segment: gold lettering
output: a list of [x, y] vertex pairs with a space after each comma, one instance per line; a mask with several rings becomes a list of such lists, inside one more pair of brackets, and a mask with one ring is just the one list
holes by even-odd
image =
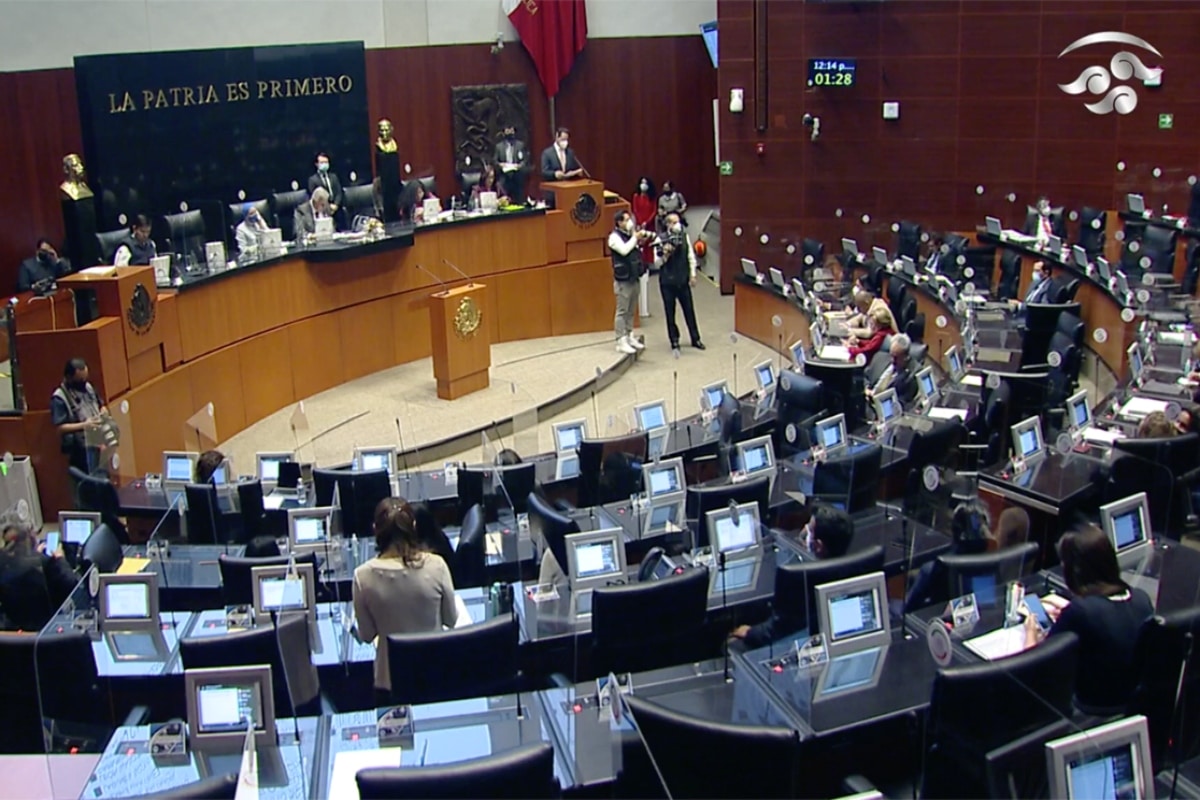
[[171, 87], [169, 90], [172, 99], [171, 106], [178, 106], [180, 102], [181, 87]]
[[353, 79], [348, 75], [342, 74], [338, 79], [338, 88], [343, 93], [349, 93], [353, 88]]
[[311, 86], [309, 77], [294, 82], [297, 84], [297, 96], [309, 96], [311, 93]]
[[283, 96], [281, 92], [281, 82], [278, 80], [270, 80], [271, 90], [271, 95], [272, 99]]
[[226, 96], [228, 102], [235, 102], [238, 98], [238, 88], [239, 84], [232, 82], [226, 82]]
[[258, 89], [258, 99], [263, 99], [267, 91], [268, 87], [268, 82], [260, 80], [257, 81]]
[[312, 87], [313, 85], [312, 94], [315, 95], [321, 95], [325, 94], [325, 84], [321, 77], [317, 76], [312, 78]]
[[201, 102], [205, 104], [220, 103], [219, 98], [213, 85], [208, 85], [203, 98]]
[[116, 93], [109, 93], [110, 109], [110, 114], [122, 113], [133, 110], [136, 110], [136, 106], [132, 98], [128, 92], [125, 92], [119, 105], [117, 104]]
[[326, 94], [337, 94], [336, 83], [336, 79], [332, 77], [325, 77], [326, 89]]
[[166, 91], [160, 89], [156, 96], [154, 108], [165, 108], [169, 106]]
[[143, 110], [149, 109], [154, 99], [154, 92], [150, 90], [142, 90], [143, 104]]
[[193, 90], [191, 87], [183, 87], [183, 105], [186, 106], [195, 105], [195, 100]]

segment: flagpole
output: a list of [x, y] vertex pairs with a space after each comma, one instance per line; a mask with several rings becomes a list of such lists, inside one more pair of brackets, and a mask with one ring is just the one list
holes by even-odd
[[550, 130], [551, 139], [554, 140], [556, 129], [556, 118], [555, 97], [551, 96], [549, 100]]

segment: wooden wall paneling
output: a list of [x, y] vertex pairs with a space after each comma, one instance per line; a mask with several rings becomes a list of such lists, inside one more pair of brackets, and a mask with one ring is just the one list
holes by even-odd
[[[395, 335], [395, 363], [401, 364], [430, 357], [432, 353], [431, 323], [429, 309], [429, 299], [430, 289], [417, 289], [391, 298], [391, 310], [390, 314], [394, 321]], [[489, 294], [495, 296], [494, 289], [489, 289]]]
[[547, 254], [546, 219], [544, 215], [536, 215], [520, 219], [504, 221], [504, 230], [495, 238], [494, 269], [498, 271], [520, 269], [547, 264]]
[[178, 449], [184, 446], [184, 423], [199, 407], [193, 403], [190, 367], [171, 372], [132, 391], [123, 399], [129, 401], [129, 417], [132, 434], [134, 455], [138, 473], [160, 472], [162, 463], [162, 451], [170, 449]]
[[180, 339], [178, 309], [178, 294], [173, 291], [163, 291], [158, 295], [157, 316], [156, 325], [161, 326], [162, 332], [162, 358], [164, 368], [170, 369], [182, 362], [182, 347]]
[[[298, 364], [293, 359], [288, 329], [281, 328], [250, 339], [238, 345], [241, 388], [244, 404], [244, 425], [251, 425], [300, 398], [295, 396], [292, 377]], [[322, 367], [321, 362], [306, 360], [299, 364]]]
[[468, 228], [456, 229], [452, 227], [434, 233], [440, 240], [441, 257], [437, 263], [426, 266], [448, 283], [463, 280], [459, 273], [443, 262], [449, 261], [464, 273], [472, 277], [490, 274], [496, 271], [496, 261], [497, 243], [503, 232], [498, 224], [476, 223]]
[[296, 400], [304, 399], [325, 390], [339, 385], [345, 381], [339, 323], [335, 315], [323, 315], [297, 322], [287, 327], [288, 347], [290, 351], [292, 395]]
[[570, 262], [564, 265], [548, 268], [551, 314], [552, 336], [565, 335], [605, 329], [607, 323], [613, 319], [615, 308], [612, 280], [611, 259], [603, 258], [581, 262]]
[[511, 341], [546, 337], [552, 335], [552, 313], [550, 293], [550, 271], [556, 268], [549, 268], [523, 270], [494, 277], [491, 282], [491, 291], [498, 309], [498, 341]]
[[65, 361], [59, 355], [65, 352], [72, 353], [88, 362], [91, 367], [91, 380], [103, 397], [114, 396], [128, 389], [129, 381], [124, 338], [121, 330], [122, 320], [104, 316], [82, 327], [53, 331], [37, 331], [17, 334], [17, 343], [23, 368], [22, 377], [27, 407], [32, 410], [49, 410], [50, 395], [61, 384]]
[[145, 350], [128, 359], [128, 369], [129, 383], [131, 387], [136, 387], [144, 384], [150, 380], [163, 374], [162, 354], [160, 346], [152, 349]]
[[61, 451], [61, 439], [51, 422], [50, 413], [46, 412], [28, 412], [18, 421], [24, 429], [24, 446], [19, 450], [13, 450], [14, 454], [28, 455], [31, 459], [38, 484], [38, 491], [44, 519], [55, 520], [58, 511], [75, 509], [72, 486], [69, 476], [67, 458]]
[[344, 381], [350, 381], [393, 366], [395, 349], [394, 343], [396, 339], [391, 301], [387, 298], [338, 310], [335, 315], [338, 321], [342, 361], [344, 365]]
[[566, 261], [566, 244], [568, 227], [571, 223], [567, 211], [555, 209], [551, 211], [547, 211], [545, 215], [547, 260], [550, 263]]
[[186, 373], [190, 382], [190, 391], [193, 405], [184, 416], [184, 420], [209, 403], [213, 404], [217, 436], [217, 441], [223, 441], [246, 426], [245, 402], [240, 363], [240, 347], [230, 347], [218, 351], [189, 364]]

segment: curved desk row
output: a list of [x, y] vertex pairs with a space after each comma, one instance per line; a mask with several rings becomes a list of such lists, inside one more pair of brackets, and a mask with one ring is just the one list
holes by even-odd
[[[611, 267], [603, 245], [615, 213], [628, 205], [617, 201], [603, 206], [597, 220], [582, 225], [567, 211], [528, 211], [421, 226], [405, 240], [326, 250], [308, 248], [262, 264], [238, 268], [159, 295], [147, 268], [118, 268], [108, 282], [121, 285], [98, 303], [101, 316], [79, 329], [19, 335], [30, 413], [0, 429], [5, 449], [33, 454], [35, 468], [44, 468], [42, 485], [57, 484], [66, 467], [46, 410], [66, 358], [82, 355], [92, 367], [92, 380], [106, 398], [123, 431], [121, 474], [131, 476], [157, 470], [162, 452], [184, 446], [189, 417], [212, 403], [212, 417], [204, 438], [221, 441], [281, 408], [350, 380], [432, 355], [428, 295], [441, 288], [433, 274], [455, 285], [466, 283], [445, 262], [489, 286], [480, 311], [493, 343], [604, 330], [612, 325]], [[72, 505], [62, 488], [41, 493], [47, 513]], [[151, 295], [151, 302], [134, 307], [138, 290]]]

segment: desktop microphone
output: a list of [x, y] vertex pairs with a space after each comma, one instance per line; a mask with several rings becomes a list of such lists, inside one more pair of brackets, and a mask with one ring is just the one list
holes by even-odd
[[[678, 372], [677, 369], [673, 371], [673, 403], [672, 408], [673, 418], [672, 426], [673, 432], [677, 430], [680, 417], [678, 411]], [[666, 449], [664, 446], [664, 453]]]
[[453, 263], [443, 257], [442, 262], [450, 267], [469, 282], [469, 285], [474, 285], [474, 280]]
[[596, 393], [596, 387], [594, 382], [591, 392], [591, 397], [592, 401], [595, 427], [595, 436], [600, 437], [600, 429], [597, 398]]
[[1177, 729], [1182, 716], [1183, 694], [1188, 665], [1192, 656], [1194, 637], [1192, 632], [1188, 631], [1184, 635], [1179, 677], [1176, 689], [1169, 730], [1170, 734], [1169, 741], [1173, 743], [1175, 752], [1175, 761], [1172, 778], [1171, 791], [1168, 796], [1175, 797], [1181, 762], [1182, 732]]
[[501, 450], [505, 449], [501, 433], [500, 432], [498, 422], [493, 419], [491, 427], [495, 436], [497, 442], [500, 444]]
[[733, 365], [733, 394], [734, 398], [738, 397], [737, 387], [738, 373], [737, 365], [738, 359], [738, 354], [735, 348], [732, 355]]
[[407, 459], [407, 452], [405, 448], [400, 421], [396, 416], [395, 423], [396, 429], [400, 445], [400, 456], [404, 468], [404, 472], [407, 494], [407, 488], [411, 481], [410, 468]]
[[419, 263], [415, 263], [414, 267], [432, 277], [443, 287], [448, 287], [448, 285], [445, 281], [429, 270], [425, 268]]
[[587, 169], [583, 164], [581, 160], [580, 161], [576, 155], [576, 160], [578, 164], [580, 169], [582, 170], [584, 175], [590, 179], [592, 177], [590, 173]]
[[[722, 591], [722, 618], [727, 619], [726, 555], [722, 550], [717, 550], [719, 573]], [[724, 639], [723, 656], [723, 674], [724, 682], [728, 684], [732, 682], [729, 670], [730, 661], [729, 654], [729, 638], [727, 635]], [[737, 511], [731, 499], [735, 525], [737, 517]]]

